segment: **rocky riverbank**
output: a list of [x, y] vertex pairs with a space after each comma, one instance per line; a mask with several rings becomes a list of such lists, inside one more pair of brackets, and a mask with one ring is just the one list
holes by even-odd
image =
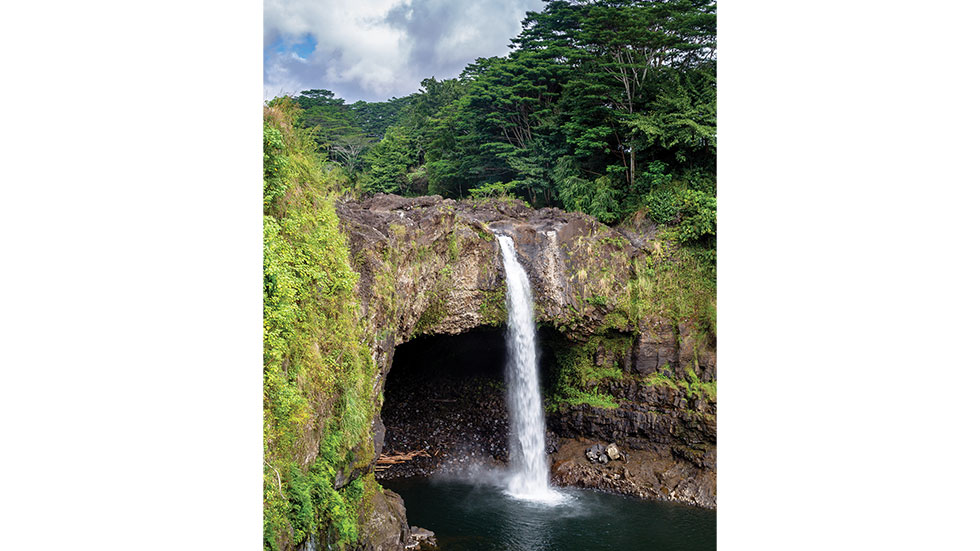
[[715, 508], [715, 481], [709, 474], [685, 461], [679, 460], [669, 453], [629, 448], [625, 446], [617, 446], [623, 456], [607, 462], [590, 461], [586, 452], [597, 443], [591, 440], [561, 438], [558, 443], [558, 449], [552, 456], [552, 483], [558, 486], [568, 486], [597, 489], [635, 497], [679, 502], [707, 508]]

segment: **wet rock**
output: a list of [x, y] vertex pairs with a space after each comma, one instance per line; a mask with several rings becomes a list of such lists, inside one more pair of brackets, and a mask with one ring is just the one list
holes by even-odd
[[433, 531], [415, 526], [411, 526], [409, 536], [409, 542], [405, 547], [406, 550], [434, 550], [438, 548], [437, 540]]
[[584, 454], [587, 459], [591, 462], [595, 462], [599, 461], [600, 457], [604, 452], [602, 446], [598, 444], [594, 444], [585, 450]]
[[546, 431], [545, 438], [545, 450], [546, 454], [552, 454], [557, 451], [559, 442], [559, 438], [551, 431]]

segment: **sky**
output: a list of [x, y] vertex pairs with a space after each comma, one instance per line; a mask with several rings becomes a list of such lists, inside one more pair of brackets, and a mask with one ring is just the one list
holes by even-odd
[[456, 77], [465, 66], [477, 58], [508, 54], [510, 42], [520, 31], [525, 12], [543, 10], [543, 0], [264, 0], [264, 92], [266, 99], [309, 89], [328, 89], [349, 102], [360, 100], [382, 101], [416, 92], [423, 78], [435, 77], [441, 79]]

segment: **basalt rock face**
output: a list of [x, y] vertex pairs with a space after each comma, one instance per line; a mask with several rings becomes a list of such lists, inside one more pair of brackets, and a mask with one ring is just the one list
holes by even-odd
[[[585, 404], [563, 407], [548, 417], [548, 427], [562, 438], [559, 451], [555, 456], [552, 470], [554, 482], [563, 485], [600, 488], [636, 496], [683, 502], [707, 508], [716, 507], [716, 405], [714, 401], [701, 397], [692, 397], [682, 390], [664, 386], [648, 386], [633, 380], [609, 383], [607, 389], [620, 403], [615, 409], [593, 407]], [[606, 470], [586, 463], [580, 443], [616, 443], [627, 454], [628, 468], [618, 476], [614, 472], [615, 484], [609, 478], [613, 464]], [[575, 452], [566, 451], [570, 446]]]
[[[581, 340], [593, 333], [623, 299], [636, 261], [654, 253], [650, 239], [656, 234], [652, 224], [610, 228], [583, 214], [565, 212], [554, 208], [532, 209], [516, 201], [459, 202], [435, 196], [413, 198], [381, 194], [365, 200], [338, 202], [336, 209], [348, 238], [355, 269], [361, 273], [359, 287], [366, 321], [379, 330], [377, 342], [378, 359], [385, 359], [394, 347], [418, 334], [457, 334], [482, 325], [500, 325], [506, 321], [503, 268], [494, 232], [510, 235], [535, 291], [536, 321], [559, 327], [567, 337]], [[679, 358], [672, 327], [663, 320], [643, 320], [654, 324], [638, 344], [639, 370]]]
[[403, 551], [411, 541], [409, 528], [406, 518], [404, 502], [398, 494], [389, 490], [375, 493], [372, 497], [370, 510], [361, 511], [361, 525], [364, 529], [356, 550], [360, 551]]
[[[667, 477], [674, 487], [634, 495], [674, 499], [708, 507], [715, 506], [715, 404], [713, 394], [691, 392], [686, 383], [679, 387], [672, 379], [712, 383], [716, 376], [713, 338], [707, 339], [686, 320], [664, 316], [636, 295], [638, 271], [654, 258], [668, 258], [652, 224], [637, 223], [611, 228], [586, 215], [551, 208], [532, 209], [516, 201], [455, 201], [435, 196], [412, 198], [380, 194], [363, 200], [340, 200], [335, 207], [349, 246], [353, 267], [361, 276], [356, 288], [361, 300], [361, 317], [367, 328], [377, 369], [374, 391], [379, 404], [396, 346], [422, 335], [455, 335], [485, 326], [500, 327], [506, 323], [505, 281], [496, 232], [510, 235], [534, 289], [537, 324], [559, 336], [542, 346], [580, 347], [606, 335], [622, 336], [625, 347], [605, 346], [601, 340], [589, 359], [597, 368], [610, 367], [620, 374], [597, 382], [590, 390], [614, 397], [615, 409], [571, 402], [549, 405], [548, 427], [558, 438], [617, 443], [626, 450], [643, 451], [658, 459], [657, 467], [687, 474], [680, 481]], [[380, 453], [385, 430], [380, 418], [374, 421], [376, 456]], [[589, 485], [586, 477], [568, 476], [563, 483]]]

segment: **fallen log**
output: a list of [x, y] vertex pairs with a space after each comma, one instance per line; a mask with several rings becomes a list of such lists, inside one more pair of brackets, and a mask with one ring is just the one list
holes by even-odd
[[381, 469], [391, 467], [389, 466], [399, 464], [410, 461], [416, 457], [434, 457], [425, 450], [418, 450], [409, 452], [387, 455], [383, 454], [378, 458], [375, 469]]

